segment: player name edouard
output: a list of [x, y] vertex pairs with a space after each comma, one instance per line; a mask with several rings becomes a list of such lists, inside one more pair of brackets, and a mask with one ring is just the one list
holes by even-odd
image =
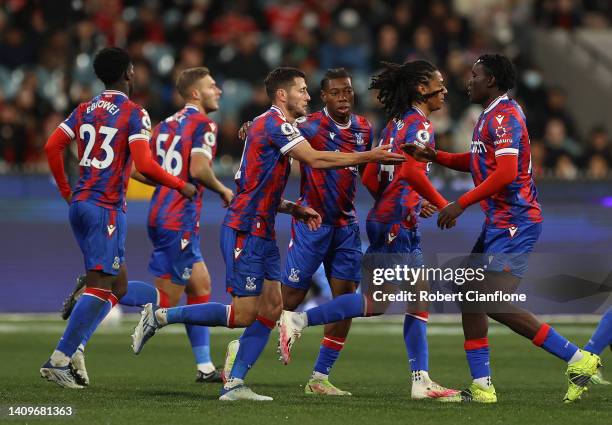
[[418, 301], [437, 302], [525, 302], [527, 298], [526, 294], [509, 294], [502, 291], [496, 291], [492, 293], [482, 293], [475, 290], [471, 290], [463, 292], [453, 293], [434, 292], [424, 291], [409, 291], [403, 290], [397, 293], [388, 293], [381, 290], [373, 292], [373, 299], [377, 302], [414, 302]]

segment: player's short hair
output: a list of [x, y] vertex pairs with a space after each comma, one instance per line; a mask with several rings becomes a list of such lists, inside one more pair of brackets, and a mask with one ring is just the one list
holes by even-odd
[[352, 77], [348, 71], [344, 68], [335, 68], [331, 69], [328, 69], [325, 73], [322, 79], [320, 84], [321, 86], [321, 90], [326, 90], [329, 84], [329, 81], [333, 79], [346, 78], [352, 79]]
[[514, 87], [516, 78], [516, 73], [512, 62], [505, 56], [497, 54], [486, 54], [479, 57], [476, 63], [480, 63], [483, 67], [486, 73], [494, 77], [495, 77], [496, 85], [501, 91], [508, 91]]
[[101, 50], [96, 54], [93, 63], [94, 72], [99, 79], [106, 85], [110, 85], [118, 82], [127, 70], [131, 61], [131, 59], [127, 51], [123, 49], [115, 47], [109, 47]]
[[274, 100], [276, 91], [281, 88], [285, 89], [294, 84], [294, 78], [302, 78], [306, 79], [306, 75], [299, 69], [291, 67], [278, 67], [271, 71], [267, 76], [264, 81], [266, 92], [270, 100]]
[[418, 92], [417, 87], [420, 84], [427, 85], [437, 68], [429, 62], [422, 60], [417, 60], [399, 64], [388, 62], [382, 62], [383, 70], [378, 74], [373, 77], [369, 89], [379, 90], [377, 98], [382, 103], [383, 107], [389, 118], [399, 118], [404, 112], [410, 108], [415, 101], [425, 102], [428, 96], [423, 96]]
[[195, 67], [182, 70], [179, 74], [176, 81], [176, 88], [179, 94], [186, 100], [189, 96], [189, 90], [195, 82], [211, 74], [210, 73], [209, 69], [205, 67]]

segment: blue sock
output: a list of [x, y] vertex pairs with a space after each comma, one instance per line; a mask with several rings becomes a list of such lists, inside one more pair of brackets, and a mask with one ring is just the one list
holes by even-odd
[[235, 378], [244, 379], [249, 370], [256, 362], [266, 345], [270, 334], [275, 324], [274, 322], [265, 318], [258, 316], [256, 320], [248, 327], [245, 330], [240, 338], [240, 343], [238, 352], [232, 370], [230, 374], [230, 378]]
[[98, 316], [90, 328], [87, 330], [86, 334], [81, 343], [84, 347], [85, 346], [97, 328], [104, 319], [109, 313], [113, 307], [113, 303], [109, 299], [106, 303], [102, 308]]
[[488, 342], [488, 338], [485, 338], [466, 340], [464, 346], [472, 378], [477, 379], [491, 376], [490, 367], [490, 358]]
[[315, 364], [314, 371], [325, 375], [329, 375], [334, 364], [338, 358], [341, 350], [343, 347], [346, 338], [325, 335], [322, 342], [317, 360]]
[[600, 320], [600, 322], [595, 331], [583, 349], [599, 356], [605, 347], [612, 344], [612, 307], [610, 307]]
[[558, 333], [555, 329], [544, 323], [538, 331], [532, 341], [534, 345], [539, 346], [546, 350], [546, 351], [567, 362], [571, 359], [574, 354], [578, 351], [578, 347], [570, 342], [564, 337]]
[[90, 329], [96, 322], [104, 308], [108, 303], [106, 299], [102, 299], [97, 296], [87, 293], [90, 289], [107, 293], [111, 291], [92, 288], [87, 288], [85, 292], [78, 300], [70, 316], [69, 321], [64, 333], [57, 346], [56, 349], [69, 357], [73, 355], [87, 334]]
[[364, 316], [364, 299], [362, 294], [346, 294], [337, 297], [330, 301], [319, 306], [306, 311], [309, 326], [313, 326], [335, 322], [356, 317], [360, 317]]
[[220, 303], [207, 303], [203, 304], [196, 304], [177, 307], [167, 309], [167, 320], [168, 324], [177, 323], [181, 323], [206, 326], [228, 326], [228, 306]]
[[428, 343], [426, 334], [427, 332], [427, 322], [407, 313], [405, 316], [403, 332], [404, 339], [408, 355], [409, 364], [412, 372], [420, 370], [428, 371]]
[[210, 332], [208, 327], [204, 326], [185, 324], [186, 331], [190, 341], [196, 364], [211, 363], [210, 348]]
[[158, 303], [158, 292], [154, 285], [139, 281], [129, 281], [126, 294], [121, 298], [120, 303], [127, 306], [141, 306], [149, 303], [156, 304]]

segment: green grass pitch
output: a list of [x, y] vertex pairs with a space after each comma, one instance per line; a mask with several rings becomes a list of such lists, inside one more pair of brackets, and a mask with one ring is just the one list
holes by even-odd
[[[135, 319], [130, 316], [119, 328], [99, 330], [85, 353], [92, 385], [84, 390], [67, 390], [39, 378], [38, 370], [52, 350], [63, 328], [64, 322], [0, 322], [0, 423], [131, 424], [283, 424], [416, 424], [582, 424], [612, 424], [612, 386], [591, 387], [580, 403], [565, 406], [561, 401], [566, 388], [564, 364], [521, 338], [498, 326], [493, 326], [490, 334], [493, 373], [499, 400], [497, 405], [443, 404], [432, 401], [411, 401], [409, 397], [409, 375], [400, 324], [360, 321], [356, 323], [332, 375], [332, 383], [353, 393], [353, 397], [337, 398], [304, 395], [303, 388], [316, 359], [322, 328], [308, 329], [296, 346], [292, 363], [286, 367], [278, 362], [275, 351], [278, 332], [274, 331], [266, 350], [248, 377], [248, 382], [255, 391], [274, 397], [275, 401], [267, 403], [242, 402], [224, 403], [218, 401], [220, 384], [198, 384], [194, 382], [195, 371], [188, 341], [181, 327], [166, 328], [148, 344], [139, 356], [132, 355], [129, 336]], [[430, 366], [432, 378], [447, 386], [464, 387], [470, 379], [463, 349], [463, 338], [457, 325], [430, 325]], [[9, 406], [72, 406], [76, 411], [71, 418], [11, 417], [7, 414]], [[218, 365], [222, 364], [226, 343], [240, 335], [238, 331], [212, 330], [213, 358]], [[557, 328], [579, 344], [585, 343], [594, 325], [562, 325]], [[604, 363], [612, 361], [612, 357], [607, 350], [603, 356]]]

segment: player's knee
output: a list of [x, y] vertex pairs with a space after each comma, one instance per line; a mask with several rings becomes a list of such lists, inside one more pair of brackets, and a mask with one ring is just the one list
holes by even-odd
[[127, 292], [127, 288], [125, 287], [116, 287], [115, 289], [114, 287], [112, 291], [119, 301]]
[[254, 309], [234, 309], [233, 316], [232, 327], [246, 327], [251, 325], [255, 320], [258, 312]]

